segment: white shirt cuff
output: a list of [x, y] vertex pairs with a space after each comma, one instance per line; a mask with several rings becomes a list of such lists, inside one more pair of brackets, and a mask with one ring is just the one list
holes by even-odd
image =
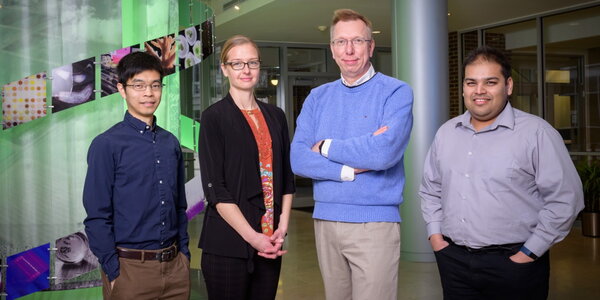
[[331, 145], [332, 140], [330, 139], [325, 139], [321, 148], [321, 155], [327, 158], [328, 156], [328, 151]]
[[343, 166], [341, 170], [341, 180], [344, 181], [354, 181], [355, 177], [354, 168], [344, 165]]

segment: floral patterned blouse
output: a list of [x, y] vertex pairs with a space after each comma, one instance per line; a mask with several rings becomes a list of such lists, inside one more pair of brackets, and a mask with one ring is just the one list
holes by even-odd
[[266, 210], [265, 214], [261, 218], [261, 225], [262, 233], [270, 237], [274, 232], [273, 180], [272, 155], [272, 139], [264, 117], [261, 111], [258, 108], [250, 110], [241, 110], [251, 128], [258, 147], [261, 179], [264, 198], [264, 202]]

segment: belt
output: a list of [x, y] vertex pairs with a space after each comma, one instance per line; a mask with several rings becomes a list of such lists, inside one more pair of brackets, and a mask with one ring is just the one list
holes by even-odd
[[454, 242], [449, 238], [443, 235], [444, 240], [448, 242], [449, 244], [465, 250], [471, 253], [488, 253], [509, 252], [516, 253], [521, 247], [525, 243], [515, 243], [507, 244], [491, 245], [479, 248], [473, 248], [463, 245], [459, 245]]
[[178, 255], [178, 250], [176, 244], [174, 244], [167, 248], [156, 250], [141, 250], [122, 248], [117, 248], [118, 256], [122, 258], [139, 260], [143, 261], [148, 260], [157, 260], [160, 262], [167, 262], [172, 260]]

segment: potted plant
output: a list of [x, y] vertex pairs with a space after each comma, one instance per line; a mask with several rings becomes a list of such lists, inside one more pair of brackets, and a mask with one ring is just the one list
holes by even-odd
[[600, 163], [596, 162], [591, 162], [589, 163], [581, 164], [578, 168], [578, 172], [582, 182], [583, 187], [585, 208], [582, 213], [582, 232], [584, 236], [600, 237]]

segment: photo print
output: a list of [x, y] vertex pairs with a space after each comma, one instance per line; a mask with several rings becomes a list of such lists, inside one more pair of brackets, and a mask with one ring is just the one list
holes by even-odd
[[4, 85], [2, 89], [2, 128], [7, 129], [46, 116], [46, 73], [42, 72]]
[[190, 220], [202, 212], [206, 208], [207, 202], [203, 191], [200, 173], [196, 176], [188, 181], [185, 185], [185, 190], [187, 205], [186, 215], [188, 220]]
[[211, 20], [207, 20], [201, 24], [202, 38], [202, 55], [203, 59], [204, 59], [213, 53], [213, 24]]
[[7, 258], [6, 281], [6, 286], [7, 300], [12, 300], [42, 290], [49, 288], [49, 282], [48, 278], [50, 273], [49, 263], [50, 265], [49, 243], [12, 255]]
[[169, 75], [175, 72], [176, 47], [174, 34], [169, 35], [145, 42], [145, 48], [147, 52], [156, 56], [161, 60], [161, 63], [164, 69], [165, 75]]
[[53, 113], [91, 101], [95, 99], [95, 95], [94, 91], [95, 85], [95, 74], [94, 57], [71, 64], [56, 68], [52, 70], [52, 111]]
[[200, 25], [198, 25], [191, 27], [187, 28], [184, 30], [180, 31], [177, 37], [177, 45], [179, 61], [179, 69], [182, 70], [190, 67], [201, 62], [202, 58], [202, 39]]
[[87, 236], [82, 230], [60, 238], [55, 241], [56, 249], [55, 270], [56, 284], [62, 283], [62, 282], [82, 275], [90, 272], [98, 268], [99, 264], [97, 259], [90, 250]]
[[132, 52], [140, 51], [139, 46], [132, 46], [113, 51], [109, 53], [101, 55], [101, 98], [118, 92], [117, 87], [118, 80], [117, 71], [117, 66], [122, 57]]

